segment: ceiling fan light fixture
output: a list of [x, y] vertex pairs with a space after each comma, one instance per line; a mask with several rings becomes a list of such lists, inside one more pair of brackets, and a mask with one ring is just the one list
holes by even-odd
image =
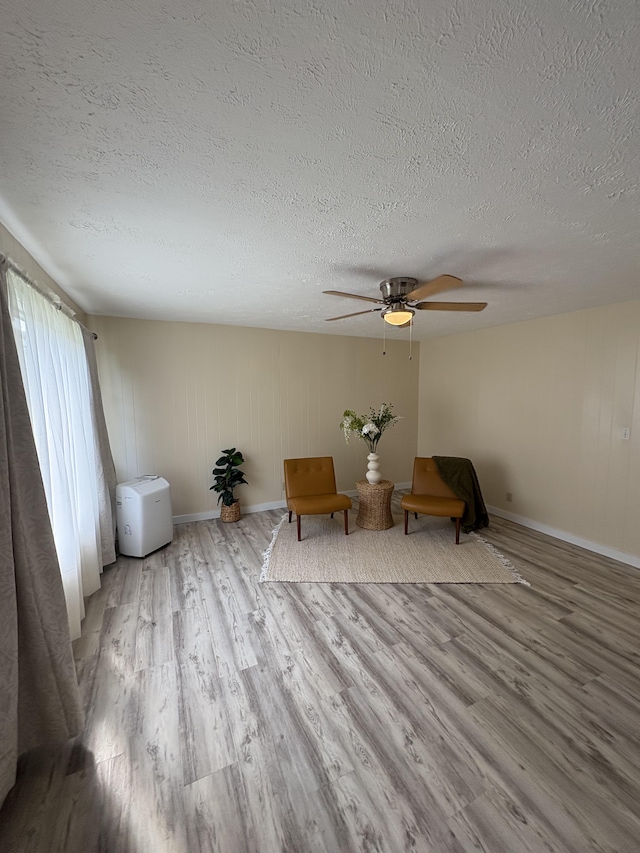
[[415, 314], [415, 311], [403, 305], [399, 304], [390, 306], [382, 315], [385, 322], [393, 326], [402, 326], [410, 322]]

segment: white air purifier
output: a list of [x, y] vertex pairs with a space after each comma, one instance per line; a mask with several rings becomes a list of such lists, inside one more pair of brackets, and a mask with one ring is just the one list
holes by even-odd
[[142, 557], [171, 542], [173, 537], [172, 509], [169, 484], [167, 480], [157, 475], [145, 475], [120, 484], [116, 488], [116, 520], [120, 553], [129, 556]]

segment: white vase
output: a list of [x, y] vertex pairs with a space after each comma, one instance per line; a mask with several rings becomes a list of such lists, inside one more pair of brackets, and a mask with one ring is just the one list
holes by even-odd
[[382, 476], [379, 470], [379, 457], [377, 453], [372, 452], [367, 455], [368, 463], [366, 477], [367, 481], [372, 485], [377, 484], [382, 480]]

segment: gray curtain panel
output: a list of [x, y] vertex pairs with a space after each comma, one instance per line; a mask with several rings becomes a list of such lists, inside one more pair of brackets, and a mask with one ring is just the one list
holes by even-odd
[[72, 653], [64, 593], [27, 406], [7, 302], [6, 263], [0, 264], [0, 805], [14, 784], [17, 756], [36, 746], [73, 737], [82, 731], [84, 723]]
[[115, 545], [116, 515], [116, 471], [110, 448], [99, 382], [95, 349], [95, 341], [93, 333], [81, 325], [90, 381], [91, 403], [96, 455], [96, 466], [99, 500], [99, 516], [103, 566], [110, 564], [116, 560]]

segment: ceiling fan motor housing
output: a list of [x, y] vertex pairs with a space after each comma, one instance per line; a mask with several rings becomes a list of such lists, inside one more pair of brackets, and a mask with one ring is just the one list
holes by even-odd
[[417, 287], [418, 283], [417, 279], [409, 277], [395, 277], [387, 279], [380, 284], [380, 288], [384, 301], [389, 305], [396, 303], [402, 303], [408, 300], [410, 292]]

